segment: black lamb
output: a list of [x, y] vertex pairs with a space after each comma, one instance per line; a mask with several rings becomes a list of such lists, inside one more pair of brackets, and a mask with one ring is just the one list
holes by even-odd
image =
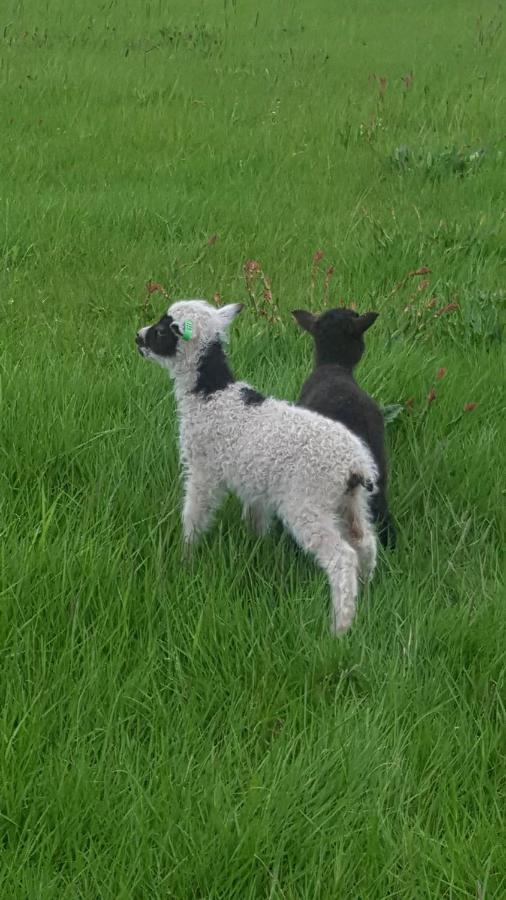
[[354, 369], [365, 351], [363, 334], [375, 321], [379, 314], [375, 311], [360, 315], [353, 310], [344, 308], [335, 308], [316, 316], [305, 310], [294, 310], [292, 314], [300, 327], [310, 333], [314, 339], [315, 365], [314, 371], [305, 382], [298, 400], [298, 405], [344, 424], [369, 446], [379, 471], [378, 491], [370, 500], [372, 517], [377, 526], [379, 538], [383, 546], [393, 548], [396, 541], [396, 530], [388, 508], [387, 495], [387, 465], [384, 442], [384, 421], [380, 406], [355, 382]]

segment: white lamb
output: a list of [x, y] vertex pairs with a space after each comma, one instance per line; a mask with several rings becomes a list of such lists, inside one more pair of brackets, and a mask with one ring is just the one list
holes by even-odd
[[264, 397], [245, 383], [234, 380], [221, 343], [227, 327], [243, 307], [239, 303], [217, 308], [202, 300], [187, 300], [174, 303], [156, 324], [142, 328], [135, 337], [140, 354], [167, 369], [174, 380], [180, 427], [180, 451], [186, 474], [183, 525], [186, 548], [210, 526], [212, 517], [227, 491], [234, 491], [244, 503], [244, 514], [259, 534], [266, 532], [273, 514], [279, 517], [301, 547], [312, 553], [329, 578], [332, 597], [331, 629], [334, 634], [346, 631], [354, 620], [359, 571], [363, 578], [371, 578], [376, 564], [376, 538], [369, 521], [366, 491], [375, 491], [378, 475], [371, 453], [346, 427], [307, 410], [276, 399]]

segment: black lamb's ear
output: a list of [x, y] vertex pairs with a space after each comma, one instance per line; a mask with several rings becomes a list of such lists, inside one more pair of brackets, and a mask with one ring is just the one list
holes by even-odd
[[371, 311], [360, 316], [354, 320], [354, 325], [359, 332], [363, 333], [371, 327], [379, 316], [379, 312]]
[[310, 312], [302, 309], [292, 310], [292, 315], [294, 319], [300, 327], [310, 333], [312, 333], [316, 322], [316, 317]]

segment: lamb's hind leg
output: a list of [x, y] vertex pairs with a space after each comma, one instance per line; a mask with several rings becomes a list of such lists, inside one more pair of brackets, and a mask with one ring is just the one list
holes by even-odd
[[351, 542], [357, 554], [359, 562], [359, 570], [360, 576], [363, 581], [371, 581], [375, 570], [377, 557], [377, 546], [376, 537], [374, 532], [368, 523], [364, 523], [365, 526], [361, 537], [355, 540], [352, 539]]
[[312, 553], [316, 560], [326, 573], [330, 582], [332, 604], [331, 611], [331, 633], [336, 634], [345, 632], [351, 625], [355, 614], [358, 585], [358, 561], [356, 552], [342, 537], [332, 516], [318, 511], [300, 510], [295, 516], [283, 517], [286, 525], [302, 548]]

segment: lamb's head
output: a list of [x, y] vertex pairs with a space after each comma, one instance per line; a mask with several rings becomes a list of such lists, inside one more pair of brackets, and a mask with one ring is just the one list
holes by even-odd
[[191, 373], [196, 370], [200, 359], [207, 347], [221, 340], [230, 324], [242, 308], [242, 304], [230, 304], [219, 309], [203, 300], [182, 300], [172, 304], [158, 322], [144, 327], [138, 331], [135, 339], [139, 351], [142, 356], [155, 362], [167, 369], [176, 378], [180, 375]]
[[316, 361], [317, 365], [330, 364], [338, 364], [352, 369], [359, 361], [365, 350], [363, 334], [375, 321], [380, 313], [370, 312], [360, 315], [354, 310], [346, 308], [336, 308], [326, 311], [317, 317], [307, 310], [295, 310], [291, 313], [299, 326], [310, 333], [314, 338]]

